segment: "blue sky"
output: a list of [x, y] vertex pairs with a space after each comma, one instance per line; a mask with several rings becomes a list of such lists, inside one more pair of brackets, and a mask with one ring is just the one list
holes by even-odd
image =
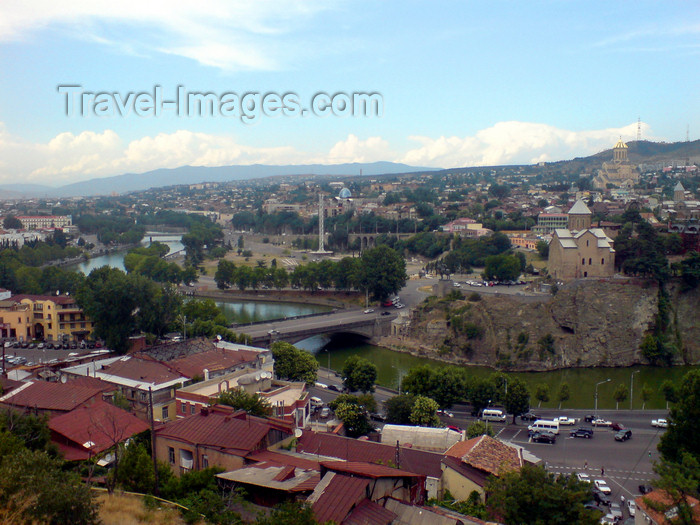
[[[582, 2], [564, 1], [496, 2], [206, 1], [197, 3], [148, 1], [58, 3], [46, 0], [0, 2], [0, 183], [27, 182], [58, 185], [90, 178], [180, 165], [281, 164], [394, 161], [423, 166], [444, 167], [524, 163], [584, 156], [609, 147], [619, 138], [635, 140], [639, 116], [645, 140], [684, 141], [688, 124], [691, 139], [698, 138], [700, 80], [697, 66], [700, 53], [700, 5], [696, 2]], [[181, 84], [188, 92], [297, 94], [304, 107], [315, 93], [380, 92], [384, 104], [381, 117], [261, 116], [253, 125], [229, 116], [179, 117], [169, 110], [158, 116], [66, 116], [65, 99], [56, 86], [78, 84], [87, 92], [128, 93], [151, 92], [159, 84], [168, 100]]]

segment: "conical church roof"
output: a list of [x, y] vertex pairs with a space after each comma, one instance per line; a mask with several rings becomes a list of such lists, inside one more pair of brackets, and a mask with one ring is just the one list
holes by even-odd
[[592, 213], [583, 200], [579, 199], [576, 202], [568, 212], [569, 215], [591, 215]]

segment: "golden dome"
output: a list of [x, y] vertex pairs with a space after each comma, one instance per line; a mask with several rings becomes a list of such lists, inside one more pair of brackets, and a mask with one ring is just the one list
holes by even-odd
[[620, 139], [616, 144], [614, 147], [614, 149], [628, 149], [628, 146]]

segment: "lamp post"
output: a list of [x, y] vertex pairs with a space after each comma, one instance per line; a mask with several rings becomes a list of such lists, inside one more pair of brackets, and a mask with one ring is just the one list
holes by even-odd
[[598, 417], [597, 413], [598, 399], [598, 386], [605, 383], [609, 382], [612, 380], [609, 378], [596, 384], [595, 389], [595, 406], [594, 413], [595, 411], [595, 416]]
[[636, 370], [631, 373], [630, 388], [630, 410], [632, 410], [633, 406], [633, 379], [635, 374], [640, 372], [640, 370]]
[[326, 350], [328, 359], [327, 376], [330, 379], [331, 370], [330, 365], [330, 350], [328, 347]]

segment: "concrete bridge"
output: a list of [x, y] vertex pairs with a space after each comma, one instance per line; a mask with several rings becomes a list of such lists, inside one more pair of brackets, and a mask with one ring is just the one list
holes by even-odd
[[[288, 320], [281, 320], [249, 325], [238, 325], [232, 326], [232, 330], [252, 336], [249, 344], [254, 346], [269, 347], [274, 341], [283, 341], [294, 343], [313, 336], [338, 333], [347, 333], [362, 336], [369, 340], [390, 334], [391, 328], [391, 322], [396, 316], [396, 312], [378, 308], [374, 312], [366, 314], [361, 309], [343, 310], [326, 314]], [[382, 315], [386, 311], [391, 315]]]
[[400, 239], [406, 239], [416, 235], [413, 233], [398, 233], [400, 234], [392, 233], [352, 233], [348, 235], [348, 242], [353, 243], [356, 239], [360, 239], [360, 249], [363, 250], [375, 247], [376, 243], [376, 238], [381, 235], [385, 235], [391, 237], [397, 237]]

